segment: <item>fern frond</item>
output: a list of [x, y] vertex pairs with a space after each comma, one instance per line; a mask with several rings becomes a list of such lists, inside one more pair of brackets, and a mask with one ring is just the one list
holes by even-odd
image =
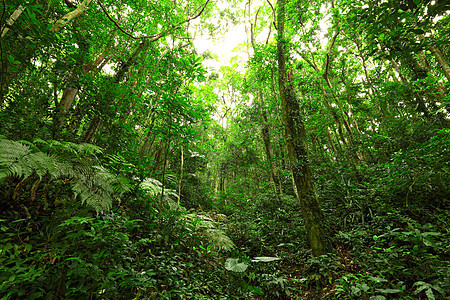
[[215, 250], [223, 250], [228, 251], [234, 248], [236, 246], [233, 242], [226, 234], [223, 230], [217, 229], [213, 228], [215, 229], [210, 229], [206, 230], [206, 234], [211, 245]]
[[117, 193], [122, 195], [123, 193], [131, 191], [134, 187], [134, 186], [131, 180], [123, 176], [117, 176], [116, 179], [117, 180], [113, 183], [112, 184], [115, 191]]
[[205, 214], [201, 213], [190, 213], [185, 215], [186, 220], [186, 224], [195, 230], [203, 233], [206, 238], [208, 243], [216, 250], [224, 250], [228, 251], [235, 247], [234, 243], [232, 241], [226, 234], [224, 231], [218, 228], [219, 224], [210, 217]]
[[26, 140], [20, 140], [17, 142], [19, 142], [26, 145], [30, 147], [32, 151], [36, 151], [34, 152], [40, 151], [38, 147], [33, 143]]
[[177, 200], [179, 199], [179, 195], [178, 194], [175, 190], [171, 189], [168, 189], [164, 188], [164, 193], [165, 197], [166, 197]]
[[165, 182], [167, 182], [167, 185], [171, 185], [176, 186], [178, 185], [178, 179], [176, 175], [172, 174], [166, 174], [165, 177]]
[[83, 152], [87, 155], [91, 155], [95, 156], [95, 155], [103, 153], [103, 151], [101, 147], [96, 146], [92, 144], [87, 143], [83, 143], [76, 146], [80, 147], [79, 148], [79, 150]]
[[152, 196], [158, 196], [162, 191], [162, 183], [159, 181], [153, 178], [147, 178], [138, 186], [147, 192]]
[[123, 166], [136, 167], [133, 164], [128, 162], [124, 157], [119, 154], [109, 154], [104, 157], [107, 158], [112, 162], [120, 165]]
[[50, 144], [46, 141], [39, 138], [35, 138], [33, 141], [34, 144], [40, 144], [47, 145]]
[[34, 145], [26, 145], [22, 142], [12, 141], [0, 138], [0, 181], [13, 176], [27, 178], [35, 173], [41, 180], [43, 176], [48, 175], [50, 179], [57, 179], [62, 177], [74, 179], [71, 187], [75, 197], [79, 197], [82, 203], [87, 205], [98, 211], [109, 209], [111, 207], [114, 193], [129, 190], [130, 184], [127, 187], [125, 179], [118, 180], [116, 176], [103, 167], [99, 166], [92, 166], [93, 161], [88, 158], [80, 157], [80, 154], [93, 153], [98, 153], [102, 150], [96, 146], [88, 144], [77, 145], [73, 143], [54, 141], [46, 142], [39, 139], [35, 139], [35, 143], [44, 145], [49, 150], [54, 150], [58, 149], [55, 154], [50, 154], [40, 151], [33, 152], [30, 148]]
[[30, 152], [30, 147], [21, 143], [8, 140], [4, 139], [0, 139], [0, 166], [5, 166], [10, 165], [15, 162], [21, 157], [29, 154]]

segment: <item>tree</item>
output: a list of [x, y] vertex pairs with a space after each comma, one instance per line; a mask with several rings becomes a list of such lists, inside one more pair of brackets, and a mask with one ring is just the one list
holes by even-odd
[[323, 222], [323, 215], [321, 211], [313, 181], [311, 169], [309, 165], [305, 126], [299, 110], [298, 101], [293, 88], [291, 75], [288, 76], [286, 64], [286, 46], [288, 42], [284, 34], [286, 13], [285, 8], [286, 4], [286, 0], [280, 0], [277, 5], [277, 27], [278, 31], [277, 42], [278, 78], [279, 91], [283, 112], [284, 121], [286, 132], [285, 140], [291, 165], [293, 181], [295, 186], [297, 198], [301, 205], [303, 218], [311, 249], [314, 256], [322, 255], [328, 253], [331, 249], [330, 242], [325, 228]]

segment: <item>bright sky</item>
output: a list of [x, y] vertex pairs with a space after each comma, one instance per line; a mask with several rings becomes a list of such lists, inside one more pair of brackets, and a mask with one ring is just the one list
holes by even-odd
[[[237, 25], [233, 26], [231, 25], [227, 32], [223, 35], [216, 34], [212, 39], [210, 35], [198, 36], [194, 39], [194, 44], [199, 54], [209, 50], [212, 54], [216, 54], [218, 57], [216, 61], [210, 59], [203, 62], [204, 66], [207, 68], [214, 67], [217, 71], [222, 66], [230, 65], [230, 60], [232, 57], [239, 56], [245, 62], [248, 58], [245, 47], [236, 48], [241, 44], [247, 41], [247, 37], [245, 17], [241, 17]], [[220, 0], [215, 3], [219, 8], [224, 10], [230, 6], [229, 1], [224, 0]], [[252, 8], [260, 6], [265, 1], [257, 0], [252, 2]], [[242, 0], [239, 5], [241, 11], [246, 9], [247, 1]], [[242, 72], [244, 66], [242, 64]]]
[[232, 28], [222, 37], [214, 37], [214, 40], [210, 37], [198, 37], [194, 39], [194, 44], [199, 54], [209, 50], [212, 54], [216, 54], [218, 57], [217, 61], [210, 59], [204, 61], [203, 64], [207, 69], [214, 67], [217, 71], [220, 66], [229, 65], [231, 58], [237, 55], [242, 55], [246, 56], [245, 52], [239, 51], [234, 52], [235, 48], [240, 44], [247, 40], [247, 36], [245, 30], [245, 25], [246, 24], [242, 23], [237, 25]]
[[[202, 36], [196, 37], [193, 41], [196, 49], [199, 54], [209, 51], [214, 55], [218, 55], [217, 59], [205, 59], [203, 62], [203, 66], [210, 72], [214, 70], [218, 71], [220, 67], [230, 65], [230, 61], [232, 57], [239, 56], [243, 61], [247, 61], [247, 55], [244, 48], [236, 49], [240, 44], [247, 41], [247, 35], [245, 31], [245, 23], [241, 23], [231, 28], [222, 36], [214, 36], [214, 38]], [[218, 112], [212, 117], [216, 119], [223, 128], [227, 128], [227, 118], [222, 118], [221, 108], [218, 107]], [[234, 107], [235, 104], [230, 102], [227, 106]], [[244, 70], [245, 65], [243, 63], [240, 67]], [[223, 92], [217, 91], [220, 95]], [[225, 92], [225, 99], [228, 98]]]

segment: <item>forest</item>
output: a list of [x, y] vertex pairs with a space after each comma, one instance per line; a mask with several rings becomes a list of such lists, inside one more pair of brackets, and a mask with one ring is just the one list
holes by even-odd
[[[0, 0], [0, 299], [428, 299], [447, 299], [450, 295], [450, 65], [450, 2], [443, 0], [109, 0]], [[218, 52], [231, 45], [223, 36], [233, 34], [242, 40], [226, 60]], [[200, 41], [210, 40], [217, 46], [200, 50]]]

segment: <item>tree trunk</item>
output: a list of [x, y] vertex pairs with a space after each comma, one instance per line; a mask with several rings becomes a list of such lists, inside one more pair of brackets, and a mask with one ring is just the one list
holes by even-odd
[[435, 58], [438, 62], [442, 69], [442, 70], [448, 81], [450, 81], [450, 68], [442, 53], [439, 48], [438, 48], [435, 46], [431, 46], [430, 49], [431, 53], [435, 56]]
[[260, 107], [260, 114], [261, 132], [264, 145], [265, 154], [270, 166], [270, 179], [274, 186], [275, 194], [280, 195], [282, 190], [278, 190], [279, 184], [276, 167], [274, 165], [272, 160], [274, 155], [272, 147], [268, 123], [267, 113], [264, 108], [261, 107], [263, 104], [263, 97], [262, 92], [259, 92], [259, 96], [261, 101]]
[[279, 91], [284, 117], [284, 121], [286, 129], [286, 141], [296, 192], [297, 198], [300, 203], [305, 226], [313, 256], [323, 255], [327, 253], [332, 249], [325, 229], [323, 223], [323, 215], [320, 208], [312, 178], [312, 173], [309, 164], [308, 159], [306, 139], [306, 133], [303, 121], [299, 112], [299, 108], [295, 93], [291, 84], [287, 80], [287, 73], [285, 59], [285, 46], [284, 33], [285, 11], [285, 0], [280, 0], [278, 4], [278, 12], [277, 16], [278, 30], [277, 50]]
[[184, 169], [184, 156], [183, 145], [181, 145], [180, 150], [181, 153], [180, 158], [181, 162], [180, 163], [180, 176], [178, 184], [178, 205], [180, 205], [181, 193], [182, 189], [183, 167]]
[[97, 130], [99, 126], [101, 120], [100, 117], [96, 116], [92, 121], [87, 131], [83, 140], [83, 142], [88, 143], [89, 143], [92, 141], [93, 137]]

